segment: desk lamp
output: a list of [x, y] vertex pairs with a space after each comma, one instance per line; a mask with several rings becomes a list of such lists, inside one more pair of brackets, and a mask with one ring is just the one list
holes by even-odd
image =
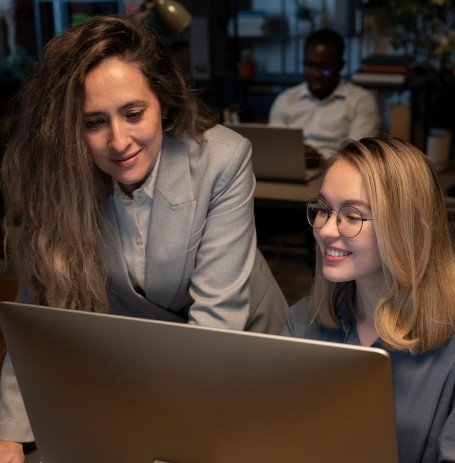
[[155, 13], [157, 20], [165, 26], [170, 35], [177, 35], [185, 30], [190, 25], [192, 18], [192, 16], [182, 4], [174, 0], [145, 0], [141, 6], [141, 11], [152, 11]]

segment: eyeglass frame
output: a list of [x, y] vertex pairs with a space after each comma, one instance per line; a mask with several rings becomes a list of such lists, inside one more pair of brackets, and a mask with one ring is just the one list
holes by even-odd
[[[332, 215], [335, 210], [336, 214], [336, 223], [338, 231], [343, 237], [348, 238], [354, 238], [359, 235], [363, 228], [363, 223], [367, 221], [373, 221], [373, 218], [364, 218], [362, 212], [356, 207], [352, 205], [347, 204], [342, 207], [338, 210], [329, 207], [327, 203], [324, 199], [320, 198], [312, 198], [307, 201], [306, 212], [307, 220], [310, 225], [313, 229], [320, 230], [327, 224]], [[355, 235], [351, 236], [347, 236], [340, 231], [339, 225], [342, 219], [340, 219], [338, 214], [342, 209], [348, 207], [355, 209], [359, 213], [361, 222], [360, 229]], [[325, 223], [320, 227], [316, 227], [311, 224], [308, 211], [312, 201], [317, 202], [322, 202], [326, 207], [325, 212], [327, 213], [327, 217]]]

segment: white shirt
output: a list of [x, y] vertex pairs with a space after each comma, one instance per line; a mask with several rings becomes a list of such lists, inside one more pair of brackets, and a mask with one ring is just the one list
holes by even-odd
[[145, 286], [145, 254], [147, 243], [151, 214], [153, 203], [153, 197], [161, 154], [160, 152], [153, 168], [147, 179], [141, 187], [133, 191], [133, 197], [131, 198], [123, 192], [116, 181], [114, 183], [114, 203], [120, 237], [126, 264], [130, 279], [133, 286], [136, 290], [144, 290]]
[[372, 93], [349, 82], [342, 81], [329, 96], [322, 100], [315, 97], [310, 93], [306, 82], [290, 88], [278, 95], [271, 107], [269, 118], [269, 125], [303, 128], [304, 142], [325, 154], [337, 147], [341, 142], [347, 139], [357, 139], [367, 136], [376, 136], [379, 130], [380, 118], [378, 107], [375, 98]]

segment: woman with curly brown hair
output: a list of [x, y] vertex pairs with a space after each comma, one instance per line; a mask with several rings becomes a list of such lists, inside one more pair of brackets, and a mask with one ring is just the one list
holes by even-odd
[[[253, 204], [254, 181], [250, 142], [228, 129], [217, 124], [208, 111], [203, 109], [156, 34], [138, 21], [118, 16], [107, 16], [74, 27], [48, 44], [39, 67], [25, 88], [22, 119], [3, 159], [2, 174], [7, 209], [6, 227], [12, 234], [14, 222], [20, 221], [22, 264], [20, 301], [57, 307], [104, 312], [233, 329], [279, 333], [286, 317], [287, 304], [256, 244]], [[0, 413], [0, 439], [11, 442], [0, 444], [0, 462], [9, 461], [2, 457], [1, 449], [21, 455], [22, 449], [13, 443], [34, 440], [13, 377], [11, 364], [7, 358], [2, 374]]]

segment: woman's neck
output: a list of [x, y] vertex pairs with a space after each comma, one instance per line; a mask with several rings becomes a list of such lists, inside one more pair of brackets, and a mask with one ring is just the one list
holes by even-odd
[[375, 326], [375, 310], [382, 292], [383, 286], [383, 280], [382, 278], [375, 281], [371, 281], [368, 283], [356, 281], [355, 307], [357, 331], [359, 338], [360, 344], [364, 346], [371, 346], [378, 336]]
[[369, 322], [374, 323], [374, 317], [375, 309], [383, 291], [384, 281], [383, 273], [381, 273], [374, 278], [370, 278], [367, 280], [356, 280], [355, 307], [357, 316], [362, 319]]
[[355, 303], [355, 313], [357, 314], [357, 318], [359, 318], [370, 323], [374, 323], [374, 313], [379, 299], [379, 295], [375, 292], [371, 292], [363, 288], [356, 286]]

